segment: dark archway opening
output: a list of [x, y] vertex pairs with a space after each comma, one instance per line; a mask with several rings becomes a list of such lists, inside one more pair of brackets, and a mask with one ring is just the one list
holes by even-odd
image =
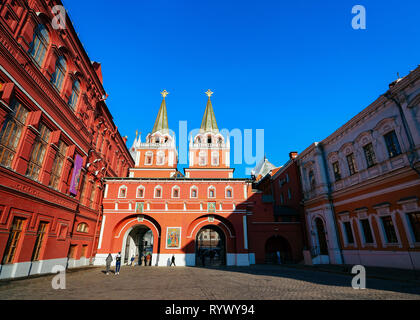
[[133, 255], [135, 259], [134, 263], [137, 264], [142, 261], [141, 258], [149, 254], [152, 255], [153, 251], [154, 240], [153, 233], [151, 229], [143, 225], [140, 225], [133, 228], [130, 232], [127, 238], [126, 243], [124, 259], [124, 263], [130, 263]]
[[269, 264], [278, 264], [291, 263], [293, 262], [291, 248], [289, 242], [284, 238], [280, 236], [273, 236], [267, 240], [265, 247], [265, 262]]
[[196, 239], [196, 265], [205, 267], [208, 266], [226, 266], [226, 241], [225, 236], [222, 230], [215, 226], [206, 226], [201, 229], [197, 234]]

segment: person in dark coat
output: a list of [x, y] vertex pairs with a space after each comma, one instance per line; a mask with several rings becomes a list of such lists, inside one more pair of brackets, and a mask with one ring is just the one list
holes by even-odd
[[109, 275], [109, 271], [111, 266], [111, 264], [113, 260], [112, 256], [110, 253], [106, 259], [106, 274]]
[[175, 267], [176, 266], [175, 263], [175, 256], [173, 255], [172, 257], [170, 266], [172, 266], [172, 263]]
[[121, 264], [121, 252], [119, 252], [116, 257], [116, 264], [115, 275], [119, 275]]

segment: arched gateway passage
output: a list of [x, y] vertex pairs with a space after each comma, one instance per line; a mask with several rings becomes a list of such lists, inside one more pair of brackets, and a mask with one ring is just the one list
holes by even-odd
[[280, 236], [274, 236], [270, 238], [266, 241], [265, 250], [266, 254], [265, 261], [266, 263], [281, 264], [288, 263], [292, 262], [292, 257], [291, 248], [289, 242], [284, 238]]
[[196, 239], [196, 266], [222, 266], [226, 265], [226, 239], [224, 234], [222, 230], [216, 226], [206, 226], [201, 229], [197, 234]]
[[136, 259], [141, 259], [141, 257], [149, 253], [152, 254], [153, 252], [154, 239], [152, 230], [144, 225], [139, 225], [132, 228], [127, 237], [124, 255], [124, 263], [128, 263], [130, 259], [133, 255]]

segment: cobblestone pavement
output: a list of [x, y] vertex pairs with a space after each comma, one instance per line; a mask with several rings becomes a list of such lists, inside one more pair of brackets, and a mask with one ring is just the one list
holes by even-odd
[[328, 299], [413, 299], [420, 300], [420, 288], [417, 284], [377, 279], [367, 279], [367, 290], [356, 290], [351, 287], [351, 275], [343, 275], [317, 271], [296, 269], [277, 266], [270, 266], [262, 265], [247, 267], [229, 267], [221, 269], [208, 269], [189, 267], [170, 268], [142, 267], [123, 267], [119, 276], [112, 273], [108, 275], [103, 273], [102, 268], [92, 268], [81, 270], [72, 270], [66, 273], [66, 290], [53, 290], [51, 284], [54, 275], [44, 276], [30, 279], [0, 282], [0, 299], [12, 300], [16, 299], [29, 300], [98, 300], [138, 300], [216, 300], [220, 299], [227, 300]]

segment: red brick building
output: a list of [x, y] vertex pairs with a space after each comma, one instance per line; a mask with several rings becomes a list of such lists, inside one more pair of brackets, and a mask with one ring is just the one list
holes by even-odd
[[95, 256], [101, 222], [103, 186], [103, 178], [109, 176], [125, 176], [134, 163], [126, 146], [126, 139], [121, 137], [105, 103], [107, 95], [103, 87], [100, 63], [91, 62], [78, 38], [70, 20], [66, 19], [66, 28], [54, 30], [52, 6], [61, 5], [61, 1], [31, 1], [7, 0], [0, 3], [0, 259], [0, 279], [17, 277], [50, 272], [55, 265], [74, 267], [88, 264], [91, 258]]
[[176, 266], [189, 265], [249, 265], [247, 228], [248, 198], [252, 191], [249, 179], [235, 179], [229, 164], [230, 149], [229, 144], [219, 132], [210, 98], [212, 93], [208, 91], [208, 100], [200, 131], [190, 142], [190, 165], [185, 170], [185, 175], [177, 170], [178, 156], [175, 145], [175, 137], [169, 132], [165, 97], [168, 93], [164, 90], [162, 103], [153, 129], [144, 142], [137, 137], [133, 147], [135, 154], [135, 165], [130, 170], [130, 178], [108, 178], [103, 202], [104, 214], [100, 239], [95, 264], [104, 264], [107, 255], [122, 252], [123, 262], [128, 262], [133, 255], [137, 259], [152, 253], [151, 265], [168, 266], [173, 254], [176, 258]]
[[302, 199], [302, 195], [299, 170], [296, 159], [298, 153], [290, 152], [290, 159], [284, 166], [277, 168], [274, 166], [265, 158], [259, 163], [253, 173], [257, 179], [254, 185], [255, 192], [251, 199], [254, 203], [253, 212], [249, 219], [250, 250], [255, 254], [255, 263], [300, 263], [303, 259], [302, 253], [305, 246], [303, 208], [301, 203]]
[[[105, 194], [103, 202], [104, 214], [98, 250], [94, 264], [104, 265], [106, 256], [110, 253], [114, 255], [121, 251], [124, 263], [128, 263], [133, 256], [138, 261], [148, 255], [152, 255], [151, 264], [155, 266], [168, 266], [174, 254], [177, 266], [212, 265], [233, 265], [244, 266], [256, 263], [279, 263], [272, 259], [272, 254], [280, 253], [283, 262], [300, 262], [302, 258], [303, 238], [300, 218], [301, 210], [299, 206], [300, 188], [297, 166], [293, 157], [275, 177], [270, 176], [270, 170], [275, 168], [264, 162], [256, 168], [260, 180], [256, 183], [251, 179], [237, 179], [233, 177], [234, 169], [230, 167], [230, 142], [219, 131], [210, 97], [213, 92], [207, 91], [208, 99], [199, 134], [189, 140], [189, 167], [184, 169], [185, 175], [178, 171], [177, 166], [178, 162], [174, 136], [169, 133], [166, 103], [167, 91], [162, 91], [163, 100], [152, 132], [146, 136], [146, 141], [142, 142], [141, 137], [137, 137], [131, 150], [135, 159], [135, 166], [131, 168], [129, 178], [107, 178]], [[283, 175], [290, 175], [291, 181], [286, 185], [292, 190], [294, 198], [288, 203], [290, 207], [273, 204], [273, 194], [268, 195], [263, 190], [267, 179], [270, 190], [272, 184], [283, 178]]]

